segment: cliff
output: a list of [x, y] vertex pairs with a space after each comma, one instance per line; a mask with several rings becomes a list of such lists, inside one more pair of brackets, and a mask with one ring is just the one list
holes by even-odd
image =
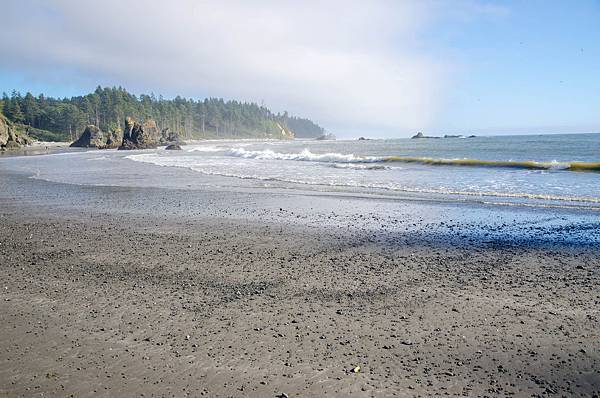
[[9, 121], [4, 115], [0, 113], [0, 150], [5, 150], [16, 149], [29, 144], [34, 140], [26, 134], [23, 130]]

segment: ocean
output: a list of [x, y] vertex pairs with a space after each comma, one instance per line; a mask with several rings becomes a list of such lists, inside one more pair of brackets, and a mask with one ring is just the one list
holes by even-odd
[[600, 210], [600, 134], [570, 134], [566, 135], [537, 135], [428, 139], [355, 140], [320, 141], [310, 140], [278, 141], [207, 141], [184, 146], [184, 151], [167, 151], [163, 149], [140, 151], [93, 150], [0, 160], [0, 165], [31, 173], [32, 177], [57, 182], [86, 185], [149, 186], [191, 189], [211, 186], [230, 187], [275, 188], [288, 190], [338, 192], [368, 196], [398, 198], [407, 197], [425, 200], [475, 202], [500, 206], [554, 207], [593, 210]]

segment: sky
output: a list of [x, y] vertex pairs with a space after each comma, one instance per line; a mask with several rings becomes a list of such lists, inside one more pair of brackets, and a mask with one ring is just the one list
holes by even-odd
[[3, 0], [3, 32], [0, 37], [0, 91], [16, 91], [66, 98], [91, 92], [98, 86], [121, 86], [136, 94], [151, 93], [169, 98], [179, 95], [192, 98], [218, 97], [261, 103], [278, 113], [284, 111], [316, 121], [338, 137], [406, 137], [420, 130], [428, 134], [507, 134], [585, 132], [600, 132], [600, 0], [541, 1], [427, 0], [234, 1], [159, 0]]

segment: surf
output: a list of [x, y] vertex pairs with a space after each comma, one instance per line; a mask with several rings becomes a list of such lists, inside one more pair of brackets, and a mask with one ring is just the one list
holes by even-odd
[[228, 156], [260, 160], [278, 160], [318, 162], [342, 164], [363, 163], [411, 163], [434, 166], [484, 167], [489, 168], [505, 168], [535, 170], [556, 170], [588, 172], [600, 172], [600, 162], [583, 162], [579, 161], [565, 162], [542, 162], [533, 160], [519, 161], [506, 160], [458, 159], [419, 157], [389, 156], [358, 156], [354, 154], [347, 154], [332, 152], [320, 154], [314, 153], [307, 149], [297, 153], [283, 153], [270, 150], [247, 150], [240, 147], [226, 151]]
[[298, 153], [280, 153], [269, 149], [265, 150], [248, 150], [241, 148], [235, 148], [226, 152], [228, 156], [250, 159], [265, 160], [279, 160], [302, 161], [334, 163], [373, 163], [385, 161], [385, 158], [372, 156], [357, 156], [353, 154], [345, 154], [332, 152], [328, 153], [318, 154], [312, 153], [310, 150], [306, 149]]
[[389, 156], [384, 158], [384, 162], [393, 162], [416, 163], [435, 166], [456, 166], [479, 167], [488, 167], [509, 168], [533, 170], [555, 170], [578, 171], [587, 171], [600, 172], [600, 162], [540, 162], [531, 160], [527, 161], [505, 161], [491, 160], [469, 159], [449, 159], [437, 158], [415, 157], [409, 157]]

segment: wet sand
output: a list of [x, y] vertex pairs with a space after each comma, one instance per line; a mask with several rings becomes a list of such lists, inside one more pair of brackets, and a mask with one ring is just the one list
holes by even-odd
[[69, 148], [70, 142], [61, 142], [39, 141], [34, 141], [29, 145], [14, 149], [0, 151], [0, 156], [13, 156], [36, 155], [45, 154], [68, 151], [72, 149]]
[[[301, 397], [312, 396], [517, 396], [597, 396], [600, 388], [600, 250], [595, 243], [600, 229], [597, 218], [585, 223], [507, 225], [486, 229], [460, 220], [449, 223], [411, 215], [428, 206], [417, 203], [372, 204], [360, 198], [318, 198], [254, 192], [214, 192], [68, 186], [0, 174], [4, 189], [0, 196], [0, 270], [2, 278], [0, 309], [0, 396], [122, 396]], [[461, 209], [467, 214], [492, 210], [468, 208]]]

